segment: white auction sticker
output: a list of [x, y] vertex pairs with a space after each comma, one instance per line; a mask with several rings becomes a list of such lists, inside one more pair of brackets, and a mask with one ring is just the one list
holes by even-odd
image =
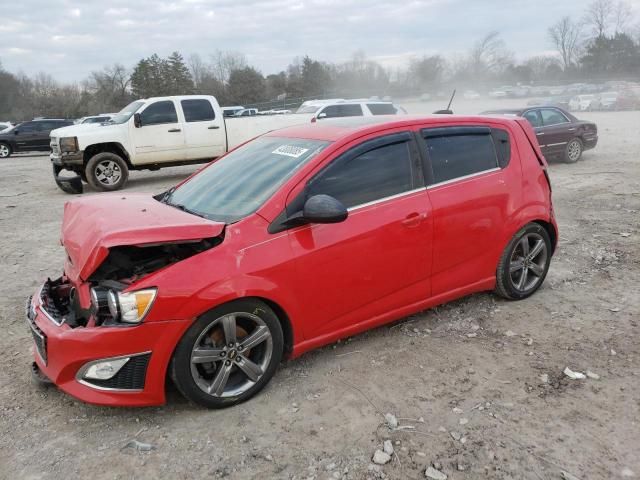
[[272, 152], [274, 154], [283, 155], [295, 158], [298, 158], [308, 151], [310, 149], [288, 145], [282, 145]]

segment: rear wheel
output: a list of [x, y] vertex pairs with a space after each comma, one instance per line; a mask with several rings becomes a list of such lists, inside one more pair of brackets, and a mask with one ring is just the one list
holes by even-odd
[[180, 341], [171, 360], [170, 374], [178, 390], [189, 400], [209, 408], [222, 408], [234, 405], [248, 399], [260, 391], [270, 380], [282, 358], [284, 341], [281, 325], [273, 310], [261, 301], [250, 299], [242, 299], [223, 305], [200, 317], [189, 329]]
[[5, 143], [0, 143], [0, 158], [7, 158], [12, 154], [11, 149], [9, 145]]
[[581, 140], [577, 138], [573, 138], [570, 142], [567, 143], [565, 151], [565, 163], [574, 163], [578, 161], [582, 155], [583, 147]]
[[496, 274], [496, 293], [508, 299], [517, 300], [526, 298], [534, 293], [543, 282], [548, 272], [551, 256], [551, 242], [547, 231], [540, 225], [536, 223], [530, 223], [516, 233], [504, 251], [499, 263]]
[[95, 189], [105, 191], [113, 191], [121, 189], [126, 184], [128, 177], [128, 168], [126, 162], [119, 156], [110, 152], [104, 152], [95, 155], [90, 159], [85, 168], [85, 174], [87, 182]]

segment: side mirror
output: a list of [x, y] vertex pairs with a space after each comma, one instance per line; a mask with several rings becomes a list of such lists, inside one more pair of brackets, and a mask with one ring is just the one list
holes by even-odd
[[348, 212], [345, 206], [338, 200], [328, 195], [320, 194], [311, 197], [305, 202], [302, 214], [302, 218], [309, 223], [320, 223], [324, 224], [331, 223], [338, 223], [343, 221], [348, 217]]
[[318, 114], [317, 118], [320, 119], [328, 117], [326, 116], [328, 115], [324, 112], [323, 112], [319, 114]]
[[18, 135], [19, 134], [19, 130], [18, 129], [14, 129], [13, 131], [14, 135]]
[[140, 113], [134, 113], [134, 117], [133, 115], [134, 120], [134, 124], [135, 128], [139, 128], [142, 126], [142, 122]]

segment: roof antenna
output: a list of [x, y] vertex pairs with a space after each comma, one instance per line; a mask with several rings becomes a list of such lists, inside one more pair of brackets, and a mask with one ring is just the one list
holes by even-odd
[[454, 89], [451, 96], [446, 110], [438, 110], [433, 113], [435, 114], [453, 114], [453, 112], [450, 108], [456, 94], [456, 89]]

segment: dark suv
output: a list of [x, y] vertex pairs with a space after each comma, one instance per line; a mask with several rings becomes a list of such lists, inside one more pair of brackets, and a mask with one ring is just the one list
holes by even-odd
[[40, 151], [49, 151], [50, 147], [50, 139], [49, 137], [51, 130], [67, 126], [72, 125], [74, 121], [61, 119], [37, 119], [19, 124], [11, 129], [0, 132], [0, 158], [7, 158], [13, 153], [21, 152]]

